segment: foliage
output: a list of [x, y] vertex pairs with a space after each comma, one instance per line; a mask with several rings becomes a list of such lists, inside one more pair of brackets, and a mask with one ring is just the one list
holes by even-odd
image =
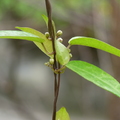
[[120, 57], [120, 50], [106, 43], [99, 40], [93, 38], [80, 36], [75, 36], [77, 37], [74, 37], [69, 40], [69, 44], [72, 45], [81, 45], [95, 48], [106, 51], [107, 52], [115, 55], [119, 57]]
[[64, 107], [62, 107], [58, 112], [57, 110], [56, 116], [56, 120], [70, 120], [69, 114], [68, 113]]
[[111, 76], [107, 73], [105, 72], [101, 69], [89, 63], [82, 61], [71, 61], [66, 65], [67, 67], [68, 68], [75, 72], [87, 80], [94, 83], [95, 84], [100, 87], [118, 96], [119, 98], [120, 96], [120, 85], [118, 81], [117, 81]]
[[43, 39], [39, 37], [34, 34], [32, 34], [27, 32], [17, 31], [8, 30], [4, 31], [0, 31], [0, 38], [4, 38], [15, 39], [27, 40], [31, 41], [40, 42], [44, 42], [44, 39]]

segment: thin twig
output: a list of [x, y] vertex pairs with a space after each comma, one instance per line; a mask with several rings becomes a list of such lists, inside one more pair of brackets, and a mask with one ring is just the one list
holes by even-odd
[[56, 118], [56, 114], [57, 102], [59, 93], [60, 83], [60, 73], [58, 73], [58, 83], [55, 97], [54, 102], [54, 106], [52, 119], [53, 120], [57, 119]]
[[[60, 68], [60, 66], [61, 65], [57, 64], [56, 58], [56, 54], [55, 43], [56, 37], [53, 24], [52, 25], [51, 11], [52, 13], [51, 6], [49, 0], [45, 0], [46, 4], [47, 13], [48, 17], [48, 31], [50, 35], [51, 41], [52, 39], [52, 44], [54, 56], [54, 60], [53, 69], [55, 70]], [[59, 92], [60, 80], [60, 71], [58, 74], [54, 73], [54, 98], [53, 111], [52, 120], [55, 120], [56, 119], [56, 115], [57, 101]]]
[[[54, 104], [53, 109], [54, 107], [53, 112], [52, 120], [55, 120], [56, 118], [56, 114], [57, 102], [59, 93], [60, 83], [60, 77], [61, 73], [59, 72], [57, 75], [56, 73], [57, 77], [57, 85], [55, 93]], [[60, 68], [60, 64], [58, 64], [58, 68]]]
[[59, 93], [60, 83], [60, 75], [62, 74], [58, 73], [58, 81], [56, 93], [56, 97], [55, 101], [56, 99], [56, 105], [57, 103]]
[[45, 0], [46, 2], [46, 6], [48, 18], [48, 29], [52, 42], [53, 51], [54, 55], [54, 62], [53, 66], [54, 70], [57, 69], [56, 56], [55, 42], [55, 33], [54, 28], [52, 23], [51, 12], [52, 12], [51, 7], [49, 0]]
[[56, 96], [57, 86], [58, 82], [57, 84], [57, 75], [58, 74], [54, 73], [54, 98]]

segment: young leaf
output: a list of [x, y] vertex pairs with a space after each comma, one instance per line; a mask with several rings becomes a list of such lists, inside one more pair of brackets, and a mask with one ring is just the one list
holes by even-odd
[[69, 114], [68, 113], [64, 107], [62, 107], [58, 112], [57, 110], [56, 116], [56, 120], [70, 120]]
[[110, 75], [101, 69], [89, 63], [82, 61], [70, 61], [67, 65], [66, 63], [66, 67], [70, 69], [81, 76], [89, 81], [93, 82], [93, 83], [102, 88], [118, 96], [119, 98], [120, 96], [120, 83]]
[[42, 51], [47, 55], [50, 57], [54, 57], [53, 56], [52, 54], [49, 54], [53, 52], [52, 45], [52, 41], [47, 39], [45, 36], [45, 35], [38, 31], [34, 29], [27, 27], [15, 27], [21, 30], [26, 32], [31, 33], [45, 40], [44, 41], [43, 43], [38, 42], [34, 42], [38, 48]]
[[[48, 17], [47, 16], [43, 14], [42, 16], [48, 28]], [[56, 33], [56, 29], [54, 21], [52, 19], [52, 23], [54, 30], [55, 35]]]
[[43, 14], [42, 16], [47, 26], [48, 26], [48, 17], [47, 16]]
[[33, 34], [21, 31], [7, 30], [2, 30], [4, 31], [0, 31], [0, 38], [14, 39], [18, 39], [31, 41], [40, 42], [38, 43], [44, 42], [44, 39], [41, 38]]
[[55, 42], [56, 56], [58, 62], [62, 65], [64, 65], [68, 63], [70, 59], [70, 57], [69, 50], [61, 43], [57, 40]]
[[72, 45], [80, 45], [87, 46], [99, 49], [107, 52], [115, 55], [120, 57], [120, 50], [106, 43], [96, 39], [87, 37], [77, 36], [78, 37], [74, 37], [69, 40], [69, 44]]

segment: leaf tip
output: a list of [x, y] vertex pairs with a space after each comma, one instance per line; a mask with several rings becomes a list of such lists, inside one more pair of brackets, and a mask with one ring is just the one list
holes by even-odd
[[69, 114], [68, 113], [65, 107], [61, 107], [63, 108], [60, 108], [59, 112], [58, 110], [56, 116], [56, 120], [70, 120]]

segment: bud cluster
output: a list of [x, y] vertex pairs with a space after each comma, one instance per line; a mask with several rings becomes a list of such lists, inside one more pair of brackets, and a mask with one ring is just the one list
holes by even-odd
[[[63, 41], [63, 39], [59, 36], [61, 36], [63, 32], [60, 30], [58, 30], [56, 34], [56, 37], [58, 41], [62, 43]], [[48, 40], [51, 40], [49, 32], [45, 32], [45, 35]]]

